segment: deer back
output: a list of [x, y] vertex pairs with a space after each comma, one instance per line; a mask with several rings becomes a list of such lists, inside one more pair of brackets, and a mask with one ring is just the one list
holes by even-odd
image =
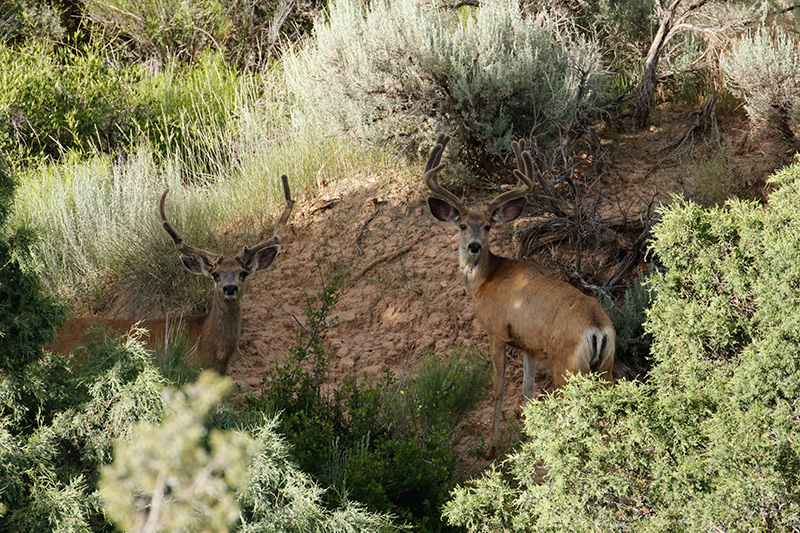
[[[508, 344], [524, 351], [544, 366], [551, 367], [558, 365], [568, 368], [573, 372], [608, 371], [608, 349], [612, 349], [610, 361], [613, 365], [613, 349], [614, 331], [610, 320], [598, 300], [583, 293], [568, 283], [552, 276], [533, 263], [493, 256], [493, 267], [481, 285], [476, 288], [474, 303], [476, 317], [488, 334], [504, 340]], [[610, 346], [603, 347], [596, 345], [595, 351], [602, 349], [606, 356], [592, 364], [591, 350], [581, 354], [582, 347], [592, 348], [592, 333], [598, 336], [597, 342], [602, 342], [601, 334], [610, 337]]]

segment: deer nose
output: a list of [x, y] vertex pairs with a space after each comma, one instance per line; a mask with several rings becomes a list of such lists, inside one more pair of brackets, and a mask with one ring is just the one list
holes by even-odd
[[478, 254], [480, 252], [481, 248], [481, 244], [476, 242], [475, 242], [468, 244], [468, 249], [470, 253], [474, 254]]
[[223, 295], [227, 298], [235, 298], [237, 295], [238, 291], [238, 287], [235, 285], [226, 285], [222, 287]]

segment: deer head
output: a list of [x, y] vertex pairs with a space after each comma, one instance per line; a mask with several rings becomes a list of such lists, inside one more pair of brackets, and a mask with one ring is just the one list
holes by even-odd
[[470, 209], [455, 195], [441, 186], [438, 181], [438, 173], [447, 166], [441, 162], [442, 154], [451, 137], [440, 133], [432, 150], [425, 168], [424, 181], [434, 195], [427, 198], [430, 210], [434, 217], [443, 222], [452, 222], [458, 226], [460, 233], [459, 252], [462, 268], [477, 265], [483, 256], [488, 255], [488, 238], [491, 228], [496, 225], [512, 221], [521, 214], [526, 203], [525, 196], [532, 188], [533, 162], [523, 143], [511, 143], [518, 163], [518, 168], [513, 171], [518, 180], [517, 186], [513, 189], [503, 193], [488, 202], [480, 208]]
[[164, 205], [169, 188], [162, 193], [159, 204], [159, 213], [164, 229], [171, 237], [177, 250], [181, 253], [180, 257], [187, 270], [198, 275], [203, 275], [212, 279], [214, 283], [214, 298], [229, 301], [237, 300], [242, 286], [246, 278], [251, 274], [267, 269], [272, 263], [280, 249], [279, 241], [295, 202], [290, 195], [287, 175], [281, 176], [286, 206], [276, 222], [273, 236], [251, 247], [245, 245], [240, 253], [232, 258], [226, 258], [220, 255], [188, 245], [166, 217]]

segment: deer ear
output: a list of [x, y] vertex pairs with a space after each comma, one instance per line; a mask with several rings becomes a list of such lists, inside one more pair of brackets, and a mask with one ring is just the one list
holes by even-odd
[[455, 222], [459, 219], [460, 214], [450, 203], [435, 197], [428, 197], [427, 199], [430, 210], [433, 216], [437, 219], [444, 222]]
[[280, 245], [273, 245], [259, 250], [251, 260], [249, 266], [251, 273], [261, 271], [267, 269], [272, 263], [280, 250]]
[[210, 276], [211, 266], [206, 259], [193, 253], [191, 256], [187, 256], [181, 255], [180, 257], [186, 269], [194, 274], [201, 275]]
[[523, 210], [526, 204], [526, 197], [521, 197], [516, 199], [510, 200], [499, 207], [492, 213], [492, 222], [495, 224], [500, 224], [512, 221], [519, 217]]

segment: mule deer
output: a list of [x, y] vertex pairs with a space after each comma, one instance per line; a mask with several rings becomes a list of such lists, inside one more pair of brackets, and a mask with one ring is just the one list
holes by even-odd
[[[279, 251], [281, 234], [289, 218], [295, 202], [291, 197], [287, 178], [284, 174], [281, 178], [286, 204], [275, 225], [272, 237], [252, 247], [245, 246], [237, 256], [229, 258], [188, 245], [166, 217], [164, 205], [169, 188], [161, 196], [158, 207], [162, 225], [171, 238], [186, 269], [193, 273], [211, 278], [214, 283], [212, 305], [208, 315], [187, 315], [180, 317], [141, 321], [137, 325], [149, 331], [148, 344], [153, 347], [166, 342], [168, 331], [182, 325], [195, 348], [193, 357], [197, 359], [201, 368], [214, 370], [223, 375], [227, 372], [229, 360], [238, 351], [242, 316], [240, 295], [246, 278], [251, 274], [267, 269], [272, 263]], [[45, 347], [55, 353], [67, 354], [84, 342], [86, 332], [91, 329], [93, 324], [109, 328], [121, 334], [128, 332], [138, 322], [108, 319], [76, 318], [68, 321], [61, 329], [57, 341]]]
[[429, 210], [439, 221], [455, 223], [460, 230], [459, 263], [467, 291], [474, 300], [475, 316], [488, 334], [492, 364], [495, 402], [493, 423], [494, 445], [498, 443], [502, 419], [502, 408], [505, 386], [505, 345], [523, 351], [523, 376], [522, 392], [526, 399], [534, 395], [535, 362], [551, 371], [555, 388], [563, 386], [568, 373], [596, 372], [612, 380], [615, 346], [615, 331], [609, 318], [597, 300], [584, 294], [568, 283], [551, 276], [533, 263], [500, 257], [489, 251], [488, 238], [492, 226], [512, 221], [521, 214], [533, 182], [533, 163], [530, 153], [519, 143], [512, 143], [518, 166], [514, 173], [518, 180], [517, 186], [491, 200], [481, 209], [469, 208], [452, 193], [440, 186], [437, 175], [446, 166], [440, 160], [450, 137], [440, 133], [426, 163], [424, 179], [433, 196], [428, 197]]

